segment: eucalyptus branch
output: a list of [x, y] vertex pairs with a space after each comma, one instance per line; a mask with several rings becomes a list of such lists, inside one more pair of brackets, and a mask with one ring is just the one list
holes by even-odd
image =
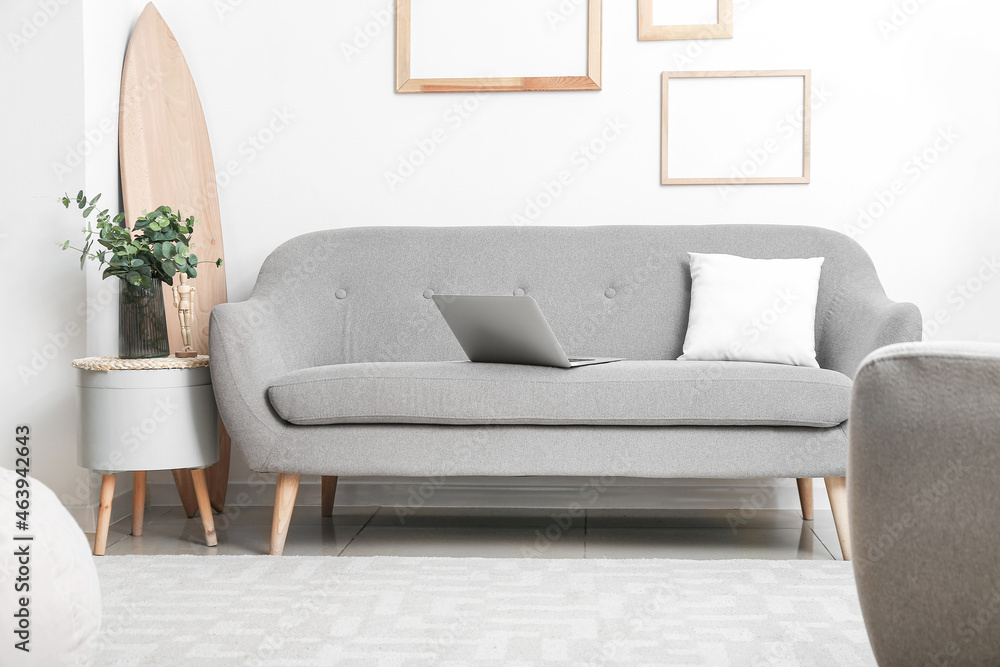
[[[131, 230], [123, 225], [125, 214], [120, 212], [112, 218], [106, 209], [97, 212], [96, 229], [87, 220], [96, 209], [100, 194], [89, 200], [81, 190], [74, 199], [65, 194], [59, 201], [67, 210], [72, 202], [76, 204], [87, 224], [82, 231], [85, 235], [83, 248], [72, 247], [69, 240], [59, 244], [63, 250], [72, 249], [81, 253], [80, 264], [83, 270], [87, 260], [98, 261], [100, 267], [104, 267], [103, 278], [118, 277], [137, 287], [149, 287], [155, 279], [173, 285], [173, 276], [180, 274], [195, 279], [200, 261], [194, 251], [191, 235], [197, 222], [193, 216], [185, 218], [168, 206], [161, 206], [137, 219]], [[104, 249], [91, 253], [96, 233], [98, 242]], [[220, 258], [214, 261], [214, 266], [222, 266]]]

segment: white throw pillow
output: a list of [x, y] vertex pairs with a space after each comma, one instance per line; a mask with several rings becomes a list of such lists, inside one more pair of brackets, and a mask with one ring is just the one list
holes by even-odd
[[824, 258], [792, 259], [752, 259], [729, 255], [689, 253], [692, 283], [689, 319], [681, 360], [717, 360], [767, 362], [801, 366], [818, 367], [815, 348], [815, 318], [820, 275]]

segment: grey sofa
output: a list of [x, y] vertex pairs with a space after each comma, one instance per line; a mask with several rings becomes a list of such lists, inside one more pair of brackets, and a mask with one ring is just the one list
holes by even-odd
[[856, 580], [863, 614], [873, 650], [880, 665], [1000, 665], [1000, 538], [995, 528], [1000, 509], [1000, 345], [980, 343], [915, 343], [890, 346], [873, 353], [859, 370], [852, 399], [849, 464], [852, 539]]
[[[723, 225], [716, 226], [475, 227], [366, 227], [315, 232], [289, 240], [267, 258], [248, 301], [217, 306], [211, 315], [211, 368], [220, 414], [252, 470], [279, 473], [270, 552], [281, 553], [301, 474], [323, 475], [323, 514], [330, 514], [337, 476], [593, 476], [664, 478], [799, 478], [805, 518], [811, 518], [811, 478], [825, 477], [846, 545], [846, 423], [852, 379], [860, 362], [871, 351], [886, 344], [919, 339], [921, 324], [917, 307], [887, 299], [868, 255], [849, 237], [825, 229], [794, 226]], [[765, 258], [825, 256], [817, 309], [816, 340], [820, 369], [749, 363], [678, 361], [686, 330], [690, 285], [687, 251]], [[570, 370], [453, 362], [466, 358], [430, 299], [434, 293], [531, 294], [537, 301], [569, 354], [626, 357], [629, 361]]]

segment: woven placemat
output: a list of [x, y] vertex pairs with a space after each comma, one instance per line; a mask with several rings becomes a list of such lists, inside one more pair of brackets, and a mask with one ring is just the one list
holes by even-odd
[[209, 355], [200, 355], [192, 358], [178, 358], [173, 356], [147, 359], [124, 359], [117, 357], [90, 357], [73, 360], [72, 366], [79, 369], [94, 371], [186, 369], [209, 366]]

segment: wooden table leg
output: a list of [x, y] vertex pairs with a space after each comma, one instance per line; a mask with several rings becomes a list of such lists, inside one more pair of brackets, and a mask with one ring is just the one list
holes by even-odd
[[323, 475], [321, 478], [321, 515], [324, 517], [333, 517], [334, 500], [337, 486], [338, 477]]
[[814, 520], [814, 504], [813, 481], [811, 478], [797, 478], [797, 484], [802, 514], [804, 520]]
[[110, 518], [115, 486], [115, 474], [111, 473], [103, 474], [102, 480], [98, 518], [94, 549], [94, 555], [105, 555], [110, 524]]
[[144, 510], [146, 490], [146, 471], [135, 471], [133, 474], [133, 501], [132, 524], [132, 536], [141, 536], [143, 527]]
[[172, 473], [185, 513], [188, 518], [192, 518], [198, 510], [198, 505], [194, 487], [190, 470], [186, 469], [173, 469]]
[[205, 533], [207, 546], [217, 546], [217, 538], [214, 523], [214, 517], [211, 506], [205, 472], [203, 469], [191, 469], [191, 476]]
[[229, 480], [231, 452], [231, 439], [220, 418], [219, 423], [219, 460], [207, 469], [207, 480], [209, 488], [211, 504], [214, 510], [219, 513], [224, 512]]

